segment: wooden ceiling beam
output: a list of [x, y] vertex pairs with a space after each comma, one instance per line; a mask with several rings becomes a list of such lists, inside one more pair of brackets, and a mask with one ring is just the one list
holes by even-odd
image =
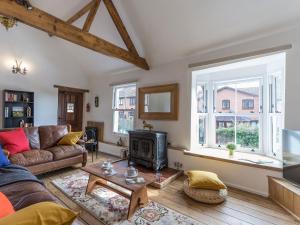
[[14, 17], [21, 22], [38, 29], [81, 46], [106, 55], [120, 59], [133, 64], [145, 70], [149, 70], [149, 66], [144, 58], [135, 55], [130, 52], [111, 43], [92, 34], [86, 32], [82, 32], [81, 29], [69, 24], [64, 21], [45, 12], [35, 7], [31, 10], [27, 10], [25, 7], [18, 5], [15, 1], [11, 0], [0, 0], [0, 14], [10, 17]]
[[96, 0], [93, 7], [92, 7], [86, 20], [82, 30], [85, 32], [89, 32], [91, 26], [93, 22], [95, 17], [100, 4], [101, 0]]
[[138, 55], [138, 53], [132, 41], [120, 16], [115, 6], [112, 1], [113, 0], [103, 0], [108, 11], [117, 29], [125, 44], [129, 51], [136, 55]]
[[66, 22], [70, 24], [74, 23], [77, 20], [89, 11], [91, 10], [91, 9], [95, 4], [95, 0], [93, 0], [85, 6], [74, 15], [67, 20]]

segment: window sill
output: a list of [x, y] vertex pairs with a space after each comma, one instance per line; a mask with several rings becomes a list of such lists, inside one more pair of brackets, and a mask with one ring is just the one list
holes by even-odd
[[119, 137], [128, 137], [129, 135], [125, 133], [123, 133], [113, 132], [113, 135]]
[[[201, 148], [200, 150], [196, 151], [195, 150], [189, 151], [184, 151], [184, 154], [187, 155], [204, 158], [216, 160], [226, 162], [253, 167], [270, 170], [282, 172], [283, 168], [282, 166], [282, 162], [280, 160], [274, 159], [269, 157], [251, 153], [237, 152], [235, 152], [233, 156], [229, 156], [228, 152], [227, 150], [223, 150], [210, 148]], [[271, 163], [269, 163], [262, 164], [256, 163], [254, 163], [260, 161], [266, 161]], [[252, 161], [247, 161], [247, 160], [251, 160]]]

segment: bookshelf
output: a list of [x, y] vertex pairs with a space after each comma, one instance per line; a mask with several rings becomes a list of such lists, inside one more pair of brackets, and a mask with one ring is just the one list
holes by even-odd
[[4, 90], [3, 93], [3, 128], [13, 128], [25, 126], [34, 126], [34, 92], [19, 91], [11, 90]]

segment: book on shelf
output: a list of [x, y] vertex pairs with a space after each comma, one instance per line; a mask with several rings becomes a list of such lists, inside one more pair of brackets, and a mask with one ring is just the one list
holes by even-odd
[[4, 112], [4, 117], [7, 118], [9, 117], [9, 108], [7, 107], [5, 107]]
[[16, 94], [6, 92], [5, 95], [5, 101], [8, 102], [17, 102], [18, 100], [18, 95]]

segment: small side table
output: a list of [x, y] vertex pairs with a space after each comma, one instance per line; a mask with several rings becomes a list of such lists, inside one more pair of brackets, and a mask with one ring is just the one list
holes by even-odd
[[94, 159], [94, 152], [96, 152], [96, 160], [98, 156], [98, 151], [97, 146], [98, 148], [98, 143], [92, 139], [91, 140], [87, 140], [85, 143], [85, 147], [88, 151], [91, 150], [92, 154], [92, 163]]

